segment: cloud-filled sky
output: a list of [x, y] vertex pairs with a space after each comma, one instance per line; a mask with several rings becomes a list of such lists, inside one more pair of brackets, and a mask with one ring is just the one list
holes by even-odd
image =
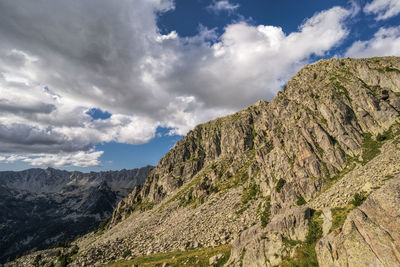
[[335, 1], [195, 0], [88, 0], [50, 0], [0, 0], [0, 170], [50, 166], [67, 169], [96, 170], [130, 168], [153, 164], [185, 134], [197, 124], [237, 111], [262, 99], [271, 100], [287, 81], [304, 65], [323, 58], [336, 57], [360, 57], [400, 55], [400, 4], [399, 0]]

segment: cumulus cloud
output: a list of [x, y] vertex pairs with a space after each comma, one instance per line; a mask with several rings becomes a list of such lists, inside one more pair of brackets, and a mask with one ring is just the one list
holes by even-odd
[[345, 56], [350, 57], [363, 57], [386, 56], [400, 56], [400, 26], [396, 27], [382, 28], [377, 31], [372, 39], [365, 41], [358, 41], [354, 42], [350, 48], [346, 52]]
[[396, 0], [373, 0], [373, 1], [367, 4], [364, 8], [364, 12], [368, 14], [375, 14], [376, 16], [376, 20], [384, 20], [395, 16], [399, 14], [400, 12], [400, 1]]
[[271, 99], [284, 83], [302, 66], [307, 63], [312, 55], [323, 55], [347, 36], [348, 32], [344, 25], [344, 20], [350, 15], [350, 11], [336, 7], [329, 10], [318, 13], [299, 27], [299, 31], [286, 35], [280, 27], [260, 25], [255, 27], [244, 22], [234, 24], [227, 26], [219, 41], [211, 45], [204, 42], [197, 44], [188, 44], [181, 40], [175, 41], [181, 48], [176, 50], [186, 52], [179, 56], [179, 62], [175, 62], [169, 74], [169, 79], [164, 82], [164, 86], [179, 95], [190, 94], [197, 105], [203, 105], [199, 108], [211, 108], [222, 107], [228, 110], [235, 110], [256, 102], [259, 98]]
[[0, 163], [13, 163], [19, 161], [26, 162], [33, 166], [38, 166], [43, 167], [52, 166], [56, 167], [69, 166], [85, 167], [96, 166], [101, 166], [101, 162], [99, 160], [100, 156], [105, 152], [101, 151], [93, 151], [85, 152], [82, 151], [78, 152], [66, 154], [64, 153], [56, 154], [38, 154], [28, 155], [24, 156], [20, 155], [0, 156]]
[[[352, 12], [338, 6], [318, 13], [301, 24], [297, 32], [285, 34], [280, 27], [264, 25], [253, 26], [243, 22], [228, 25], [221, 36], [217, 36], [215, 31], [202, 28], [197, 36], [182, 39], [175, 31], [165, 35], [160, 34], [156, 24], [158, 13], [174, 8], [173, 2], [165, 0], [132, 0], [110, 1], [106, 0], [70, 1], [19, 1], [5, 0], [0, 2], [0, 151], [4, 161], [14, 155], [24, 155], [23, 161], [39, 166], [50, 165], [98, 166], [101, 153], [92, 151], [95, 144], [112, 141], [133, 144], [145, 143], [154, 138], [157, 127], [167, 127], [172, 129], [171, 134], [184, 134], [197, 124], [238, 110], [257, 101], [261, 98], [270, 99], [288, 79], [314, 55], [322, 56], [348, 36], [345, 21]], [[94, 120], [88, 113], [92, 108], [107, 110], [112, 116], [102, 120]]]
[[209, 10], [216, 12], [225, 11], [232, 12], [239, 8], [240, 5], [238, 4], [233, 4], [226, 0], [222, 0], [220, 1], [215, 1], [211, 4], [208, 7]]

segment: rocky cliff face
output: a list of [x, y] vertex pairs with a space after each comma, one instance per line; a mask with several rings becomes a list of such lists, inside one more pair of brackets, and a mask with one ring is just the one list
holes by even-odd
[[359, 207], [350, 212], [342, 227], [334, 230], [329, 234], [318, 241], [316, 249], [320, 266], [400, 266], [400, 176], [397, 176], [381, 188], [372, 193], [364, 203]]
[[[289, 207], [301, 197], [309, 201], [324, 185], [329, 177], [333, 177], [345, 168], [350, 158], [359, 157], [363, 161], [362, 146], [367, 139], [385, 131], [399, 118], [400, 105], [399, 92], [400, 88], [399, 71], [399, 62], [397, 58], [362, 60], [351, 59], [335, 60], [326, 60], [303, 68], [276, 97], [271, 103], [261, 101], [239, 113], [198, 126], [183, 139], [165, 156], [151, 173], [142, 190], [131, 194], [126, 202], [126, 207], [131, 207], [140, 201], [148, 203], [158, 203], [210, 166], [212, 170], [197, 184], [206, 183], [210, 187], [232, 182], [231, 177], [241, 171], [252, 181], [235, 181], [235, 185], [255, 182], [265, 195], [271, 195], [272, 214], [276, 214], [283, 208]], [[207, 197], [210, 191], [194, 187], [195, 197]], [[115, 213], [123, 217], [126, 210], [122, 204]], [[279, 190], [275, 190], [279, 181]]]
[[[345, 230], [337, 237], [329, 233], [347, 227], [346, 216], [354, 210], [370, 194], [387, 183], [400, 172], [400, 155], [398, 144], [400, 140], [400, 59], [395, 57], [365, 59], [337, 59], [323, 60], [303, 68], [270, 103], [262, 100], [238, 113], [197, 126], [170, 151], [150, 173], [143, 186], [135, 188], [130, 195], [118, 204], [106, 231], [102, 235], [90, 234], [76, 241], [80, 253], [72, 265], [96, 265], [121, 259], [123, 255], [139, 255], [232, 243], [232, 250], [227, 266], [270, 266], [280, 264], [300, 264], [305, 261], [311, 264], [322, 264], [329, 255], [334, 255], [331, 246], [339, 252], [331, 260], [336, 263], [348, 259], [348, 248], [337, 245], [349, 236], [349, 231]], [[30, 261], [26, 258], [18, 263]], [[393, 241], [394, 246], [400, 244]]]
[[0, 231], [0, 260], [4, 261], [9, 257], [19, 254], [35, 247], [43, 249], [58, 242], [74, 238], [79, 234], [84, 234], [94, 229], [103, 220], [108, 218], [118, 202], [124, 197], [137, 185], [143, 184], [146, 177], [152, 167], [115, 172], [85, 173], [64, 171], [53, 169], [33, 169], [17, 172], [0, 172]]

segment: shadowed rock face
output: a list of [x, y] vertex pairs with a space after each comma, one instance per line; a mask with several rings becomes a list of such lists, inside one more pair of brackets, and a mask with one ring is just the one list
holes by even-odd
[[[135, 256], [139, 255], [232, 243], [232, 252], [227, 266], [272, 266], [295, 257], [299, 248], [306, 243], [313, 246], [317, 240], [335, 230], [337, 222], [332, 208], [346, 208], [355, 193], [365, 190], [368, 194], [385, 185], [389, 179], [400, 172], [400, 88], [400, 58], [394, 57], [364, 59], [337, 59], [323, 60], [305, 67], [288, 82], [286, 87], [269, 103], [262, 100], [240, 112], [199, 125], [180, 141], [160, 161], [150, 173], [143, 186], [135, 188], [115, 209], [106, 230], [101, 236], [89, 234], [75, 242], [79, 249], [79, 254], [72, 266], [98, 265], [120, 259], [126, 250]], [[34, 254], [17, 260], [23, 266], [28, 266], [34, 258]], [[311, 238], [309, 234], [312, 226], [319, 231]], [[55, 260], [49, 256], [43, 262]]]
[[15, 255], [36, 247], [42, 249], [55, 244], [59, 241], [72, 240], [79, 234], [84, 234], [94, 229], [102, 221], [108, 218], [118, 202], [130, 192], [134, 186], [143, 184], [146, 177], [152, 167], [146, 167], [141, 169], [127, 170], [116, 172], [84, 173], [63, 171], [50, 168], [46, 169], [33, 169], [17, 172], [0, 172], [0, 231], [0, 260], [5, 261], [7, 257]]

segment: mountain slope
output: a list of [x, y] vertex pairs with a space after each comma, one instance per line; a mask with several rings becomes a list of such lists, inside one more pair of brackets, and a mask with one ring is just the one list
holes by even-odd
[[102, 221], [108, 218], [118, 202], [124, 197], [137, 185], [142, 185], [151, 167], [146, 167], [140, 169], [116, 171], [112, 172], [89, 173], [71, 172], [63, 171], [50, 168], [46, 169], [33, 169], [17, 172], [0, 172], [0, 201], [1, 205], [0, 218], [0, 260], [4, 261], [7, 257], [19, 254], [35, 247], [41, 249], [45, 248], [58, 242], [73, 238], [80, 234], [84, 234], [94, 229]]
[[[333, 225], [339, 226], [337, 214], [345, 215], [354, 208], [350, 202], [356, 193], [364, 189], [365, 196], [386, 183], [385, 177], [392, 177], [400, 172], [398, 147], [400, 114], [400, 59], [395, 57], [365, 59], [337, 59], [323, 60], [305, 67], [288, 82], [286, 87], [269, 103], [261, 101], [238, 113], [197, 126], [160, 160], [158, 166], [151, 171], [143, 186], [132, 191], [117, 207], [107, 228], [102, 235], [91, 233], [76, 241], [79, 253], [72, 266], [97, 265], [125, 257], [202, 247], [208, 247], [232, 243], [232, 250], [228, 264], [236, 266], [260, 266], [299, 261], [309, 256], [308, 261], [316, 264], [317, 258], [314, 248], [318, 240], [329, 233]], [[36, 253], [18, 262], [29, 262]], [[47, 261], [57, 260], [48, 255]], [[382, 172], [382, 161], [386, 168]]]

